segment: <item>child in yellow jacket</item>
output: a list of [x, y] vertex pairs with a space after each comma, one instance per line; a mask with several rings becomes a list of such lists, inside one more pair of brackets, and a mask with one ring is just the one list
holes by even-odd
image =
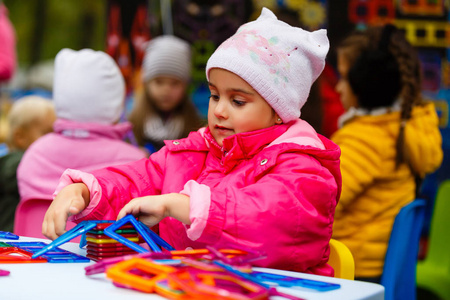
[[395, 217], [403, 206], [414, 200], [416, 193], [416, 181], [438, 168], [442, 161], [441, 136], [438, 127], [438, 118], [433, 104], [424, 102], [421, 96], [420, 67], [418, 58], [413, 48], [406, 40], [403, 34], [392, 25], [387, 25], [383, 27], [371, 28], [363, 32], [356, 32], [347, 37], [338, 48], [338, 68], [341, 78], [336, 88], [339, 93], [346, 112], [340, 119], [340, 129], [332, 136], [332, 140], [341, 147], [341, 168], [343, 184], [341, 197], [336, 209], [333, 238], [341, 241], [349, 247], [355, 259], [355, 279], [378, 282], [381, 278], [387, 246]]

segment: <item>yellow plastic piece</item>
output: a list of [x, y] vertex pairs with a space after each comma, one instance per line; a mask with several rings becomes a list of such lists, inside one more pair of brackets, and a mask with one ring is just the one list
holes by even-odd
[[[399, 28], [405, 30], [405, 35], [407, 39], [412, 45], [422, 47], [450, 47], [450, 24], [445, 21], [429, 21], [407, 20], [403, 19], [401, 20], [395, 20], [395, 25]], [[424, 36], [419, 36], [417, 33], [420, 31], [424, 32]], [[444, 34], [442, 36], [438, 36], [437, 34], [438, 30]]]
[[[117, 243], [121, 243], [117, 241], [118, 240], [112, 239], [99, 239], [88, 237], [87, 236], [86, 240], [93, 243], [100, 244]], [[138, 242], [139, 241], [139, 237], [132, 237], [130, 238], [126, 238], [130, 241], [134, 242]]]

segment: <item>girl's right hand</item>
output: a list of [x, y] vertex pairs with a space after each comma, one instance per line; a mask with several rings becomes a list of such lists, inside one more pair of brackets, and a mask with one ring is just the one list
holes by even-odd
[[65, 187], [60, 191], [52, 202], [44, 217], [42, 228], [43, 235], [50, 239], [54, 240], [65, 232], [66, 223], [69, 216], [77, 214], [88, 206], [90, 199], [90, 193], [88, 187], [83, 183], [74, 183]]

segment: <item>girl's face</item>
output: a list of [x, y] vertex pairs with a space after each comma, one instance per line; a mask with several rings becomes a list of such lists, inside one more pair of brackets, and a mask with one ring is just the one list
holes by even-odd
[[159, 76], [152, 79], [148, 82], [146, 86], [148, 94], [153, 98], [154, 104], [158, 110], [165, 112], [169, 112], [174, 109], [179, 105], [183, 98], [185, 94], [187, 86], [187, 83], [177, 78], [169, 76]]
[[219, 145], [223, 147], [223, 140], [227, 137], [239, 133], [252, 131], [269, 127], [277, 124], [281, 124], [281, 121], [277, 121], [278, 116], [265, 100], [242, 78], [231, 72], [221, 69], [215, 68], [210, 70], [209, 77], [209, 88], [211, 93], [208, 112], [208, 126], [213, 136]]
[[336, 90], [340, 95], [341, 101], [346, 111], [353, 107], [358, 108], [358, 102], [357, 97], [354, 93], [348, 80], [348, 73], [350, 69], [350, 65], [348, 60], [344, 54], [340, 51], [338, 51], [338, 71], [340, 74], [340, 78], [336, 86]]

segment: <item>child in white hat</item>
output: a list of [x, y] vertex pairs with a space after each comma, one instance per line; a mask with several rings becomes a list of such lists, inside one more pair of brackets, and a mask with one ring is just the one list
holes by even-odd
[[59, 181], [61, 174], [68, 168], [74, 168], [86, 171], [90, 171], [102, 167], [130, 162], [146, 157], [146, 153], [134, 146], [124, 141], [126, 134], [131, 131], [131, 126], [128, 122], [118, 123], [124, 109], [125, 85], [123, 77], [117, 65], [109, 55], [103, 52], [86, 49], [76, 51], [69, 49], [62, 49], [55, 58], [55, 71], [53, 89], [53, 100], [55, 107], [57, 120], [53, 125], [54, 132], [47, 134], [34, 143], [26, 152], [19, 166], [17, 176], [21, 201], [32, 199], [52, 200], [52, 195]]
[[189, 133], [201, 127], [202, 122], [188, 94], [188, 87], [191, 76], [191, 54], [190, 45], [185, 41], [177, 37], [169, 35], [164, 35], [152, 39], [147, 46], [142, 67], [143, 90], [138, 92], [133, 109], [129, 117], [138, 144], [145, 147], [151, 153], [161, 148], [164, 144], [164, 140], [172, 140], [187, 137]]
[[264, 252], [268, 258], [255, 261], [255, 265], [332, 276], [334, 270], [327, 264], [334, 212], [340, 193], [339, 148], [329, 140], [317, 134], [309, 124], [299, 118], [301, 108], [305, 102], [312, 84], [322, 71], [329, 45], [325, 30], [308, 32], [279, 21], [269, 9], [263, 9], [261, 16], [255, 21], [245, 24], [213, 53], [207, 64], [206, 72], [211, 93], [208, 116], [208, 126], [190, 134], [188, 138], [166, 142], [166, 146], [147, 160], [110, 169], [97, 170], [91, 174], [70, 170], [63, 175], [53, 203], [47, 212], [42, 230], [52, 240], [62, 234], [67, 217], [77, 221], [92, 219], [116, 219], [132, 213], [149, 227], [159, 223], [160, 235], [178, 249], [203, 248], [207, 245], [214, 245], [219, 248], [241, 246]]

